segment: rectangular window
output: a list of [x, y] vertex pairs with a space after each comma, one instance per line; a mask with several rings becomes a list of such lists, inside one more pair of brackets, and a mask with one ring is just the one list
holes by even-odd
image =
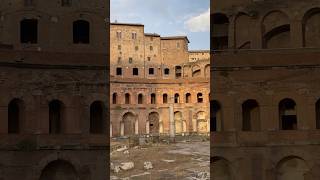
[[149, 68], [149, 75], [154, 75], [154, 68]]
[[71, 7], [72, 5], [72, 0], [62, 0], [61, 2], [61, 6], [66, 7]]
[[119, 68], [119, 66], [116, 70], [116, 75], [120, 76], [121, 74], [122, 76], [122, 68]]
[[165, 75], [169, 75], [169, 71], [170, 71], [167, 67], [165, 70], [164, 68], [164, 73]]
[[131, 64], [133, 61], [132, 57], [129, 57], [129, 63]]
[[132, 34], [132, 39], [136, 39], [137, 38], [137, 34], [138, 33], [134, 32]]
[[120, 39], [122, 38], [122, 34], [121, 31], [117, 31], [116, 35], [117, 33], [117, 38]]
[[20, 22], [20, 39], [21, 43], [25, 43], [36, 44], [38, 39], [38, 21], [35, 19], [25, 19]]
[[121, 45], [118, 45], [118, 50], [121, 50]]
[[138, 51], [139, 50], [138, 46], [135, 46], [135, 51]]
[[133, 75], [138, 76], [139, 75], [139, 71], [138, 68], [133, 68]]
[[147, 57], [147, 60], [150, 61], [151, 61], [151, 57]]

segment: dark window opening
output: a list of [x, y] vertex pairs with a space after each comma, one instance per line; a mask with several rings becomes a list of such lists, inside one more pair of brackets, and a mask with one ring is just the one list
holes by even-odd
[[139, 47], [137, 46], [135, 46], [135, 51], [138, 51], [139, 49]]
[[129, 62], [131, 65], [133, 61], [132, 57], [129, 57]]
[[203, 98], [202, 93], [198, 93], [197, 96], [197, 102], [199, 103], [203, 103]]
[[168, 102], [168, 95], [167, 94], [163, 94], [163, 104], [169, 103]]
[[62, 6], [65, 7], [71, 7], [72, 5], [72, 0], [62, 0], [61, 3]]
[[222, 130], [222, 124], [223, 126], [221, 119], [222, 121], [221, 117], [222, 116], [218, 117], [221, 110], [221, 106], [220, 105], [217, 101], [214, 100], [210, 101], [210, 130], [211, 132], [215, 132], [221, 130]]
[[144, 95], [140, 94], [138, 96], [138, 104], [143, 104], [143, 96]]
[[122, 68], [117, 68], [116, 71], [116, 75], [122, 75]]
[[296, 103], [291, 99], [283, 99], [279, 104], [279, 112], [280, 124], [280, 128], [283, 130], [297, 130], [297, 122], [296, 107]]
[[154, 68], [149, 68], [149, 75], [154, 75]]
[[156, 96], [153, 92], [151, 95], [151, 104], [156, 104]]
[[174, 103], [180, 103], [180, 98], [179, 94], [175, 94], [174, 99]]
[[113, 93], [112, 100], [113, 104], [117, 104], [117, 93]]
[[96, 101], [95, 102], [91, 104], [90, 109], [90, 133], [97, 134], [101, 134], [105, 132], [104, 119], [104, 106], [102, 102]]
[[52, 134], [58, 134], [62, 132], [62, 123], [63, 109], [62, 102], [61, 102], [58, 100], [54, 100], [49, 103], [49, 133]]
[[259, 120], [259, 107], [258, 103], [254, 100], [246, 100], [242, 105], [242, 130], [245, 131], [257, 130], [258, 129], [253, 127], [253, 123], [257, 124]]
[[118, 45], [118, 50], [121, 50], [121, 45]]
[[38, 20], [34, 19], [25, 19], [20, 22], [20, 39], [21, 43], [36, 44], [38, 40]]
[[151, 61], [151, 57], [147, 57], [147, 60], [150, 61]]
[[23, 108], [23, 103], [22, 101], [18, 99], [15, 99], [11, 101], [8, 106], [8, 133], [11, 134], [15, 134], [20, 133], [21, 129], [22, 122]]
[[188, 93], [186, 95], [186, 103], [191, 103], [191, 95], [192, 94]]
[[211, 29], [213, 29], [212, 37], [211, 42], [212, 49], [217, 50], [229, 49], [228, 48], [228, 38], [229, 20], [227, 16], [223, 14], [219, 13], [218, 13], [211, 15], [211, 19], [210, 17], [211, 23]]
[[133, 75], [137, 75], [135, 76], [139, 75], [139, 71], [138, 68], [133, 68]]
[[130, 104], [130, 95], [131, 94], [127, 93], [125, 95], [125, 104]]
[[170, 68], [165, 68], [164, 70], [164, 74], [167, 75], [169, 75], [170, 70], [168, 69]]
[[74, 22], [73, 23], [73, 42], [76, 44], [89, 44], [90, 40], [90, 25], [88, 21], [83, 20], [79, 20]]
[[182, 70], [181, 66], [176, 66], [175, 69], [176, 78], [181, 78], [182, 74]]

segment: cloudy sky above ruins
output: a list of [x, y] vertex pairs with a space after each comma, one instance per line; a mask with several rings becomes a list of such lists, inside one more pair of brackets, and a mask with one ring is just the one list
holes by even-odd
[[209, 11], [210, 4], [209, 0], [111, 0], [111, 22], [116, 22], [114, 21], [125, 23], [140, 23], [145, 25], [145, 33], [157, 33], [162, 36], [166, 36], [187, 35], [190, 41], [189, 49], [193, 50], [200, 49], [210, 49], [210, 9]]

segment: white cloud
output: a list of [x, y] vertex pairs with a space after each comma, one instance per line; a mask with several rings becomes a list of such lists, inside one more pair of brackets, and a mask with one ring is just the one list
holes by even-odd
[[198, 15], [192, 17], [185, 21], [184, 24], [187, 29], [192, 32], [206, 32], [210, 30], [210, 9], [208, 9], [208, 10]]

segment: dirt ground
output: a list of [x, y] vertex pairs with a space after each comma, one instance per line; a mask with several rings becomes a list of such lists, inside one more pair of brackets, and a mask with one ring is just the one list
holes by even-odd
[[[122, 151], [115, 150], [111, 154], [111, 162], [113, 166], [120, 165], [125, 162], [134, 162], [134, 168], [127, 170], [120, 170], [117, 174], [111, 169], [111, 180], [121, 179], [130, 180], [179, 180], [183, 179], [190, 180], [209, 180], [210, 152], [210, 145], [209, 140], [205, 142], [182, 142], [171, 144], [154, 144], [142, 147], [138, 146], [129, 149], [121, 148], [117, 148]], [[148, 170], [144, 169], [144, 162], [148, 161], [152, 163], [153, 168]]]

